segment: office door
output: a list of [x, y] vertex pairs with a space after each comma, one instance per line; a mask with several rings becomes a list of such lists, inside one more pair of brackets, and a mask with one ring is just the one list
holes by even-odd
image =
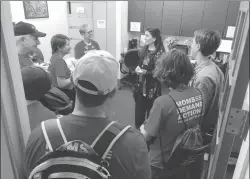
[[69, 1], [68, 4], [68, 18], [69, 36], [72, 50], [71, 51], [71, 55], [74, 55], [74, 48], [77, 43], [81, 40], [81, 36], [79, 32], [80, 26], [84, 25], [82, 24], [88, 24], [92, 29], [93, 27], [93, 5], [92, 1]]

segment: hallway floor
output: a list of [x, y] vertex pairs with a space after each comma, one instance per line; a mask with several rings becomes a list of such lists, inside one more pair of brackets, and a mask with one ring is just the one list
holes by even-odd
[[124, 124], [134, 126], [135, 109], [135, 105], [134, 100], [132, 95], [132, 91], [129, 87], [125, 87], [120, 90], [118, 90], [116, 96], [115, 96], [111, 105], [111, 113], [113, 112], [115, 113], [113, 121], [114, 120], [116, 120]]

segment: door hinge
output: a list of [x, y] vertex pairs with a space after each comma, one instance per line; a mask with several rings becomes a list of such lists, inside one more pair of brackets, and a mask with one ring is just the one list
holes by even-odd
[[80, 41], [82, 39], [78, 38], [70, 38], [70, 40], [79, 40]]
[[69, 26], [69, 28], [80, 29], [81, 26]]
[[240, 138], [242, 138], [245, 142], [249, 128], [249, 113], [247, 110], [246, 113], [247, 113], [244, 121], [243, 122], [243, 123], [241, 127], [240, 134]]
[[248, 119], [248, 111], [247, 111], [240, 109], [235, 108], [231, 108], [229, 115], [228, 124], [227, 122], [226, 132], [236, 135], [242, 134], [241, 135], [242, 138], [244, 132], [243, 132]]

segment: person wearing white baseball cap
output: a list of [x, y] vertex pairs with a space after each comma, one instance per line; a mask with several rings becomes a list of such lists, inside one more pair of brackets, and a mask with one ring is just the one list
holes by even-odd
[[[76, 62], [76, 66], [71, 79], [75, 87], [76, 93], [76, 98], [74, 111], [70, 115], [60, 118], [60, 130], [52, 128], [57, 126], [50, 123], [58, 124], [58, 121], [53, 122], [53, 120], [45, 122], [45, 128], [59, 132], [51, 132], [49, 136], [52, 146], [60, 146], [63, 141], [60, 135], [64, 136], [64, 141], [66, 140], [74, 141], [74, 146], [67, 149], [70, 150], [80, 151], [82, 142], [92, 146], [99, 156], [103, 156], [101, 151], [105, 151], [112, 146], [111, 150], [112, 152], [111, 158], [106, 160], [109, 165], [109, 171], [113, 179], [151, 179], [151, 171], [149, 163], [148, 151], [146, 143], [143, 136], [140, 131], [135, 129], [130, 126], [126, 126], [109, 118], [107, 109], [108, 101], [110, 101], [115, 94], [116, 91], [119, 65], [115, 58], [108, 52], [99, 50], [89, 52]], [[28, 175], [35, 166], [37, 160], [47, 152], [44, 147], [40, 147], [46, 145], [46, 141], [43, 135], [43, 130], [40, 128], [31, 133], [26, 150], [26, 170]], [[77, 141], [80, 143], [76, 145]], [[34, 141], [40, 141], [38, 143]]]
[[[102, 97], [106, 96], [110, 93], [113, 93], [117, 86], [118, 73], [119, 65], [112, 55], [105, 51], [93, 51], [88, 53], [77, 62], [76, 65], [75, 69], [73, 73], [73, 82], [78, 92], [82, 91], [88, 94], [93, 95], [94, 99], [96, 97], [102, 96]], [[89, 87], [90, 83], [95, 86], [92, 87], [94, 88]], [[82, 103], [86, 104], [86, 98]], [[91, 101], [93, 101], [92, 98]], [[77, 99], [80, 100], [82, 99]]]

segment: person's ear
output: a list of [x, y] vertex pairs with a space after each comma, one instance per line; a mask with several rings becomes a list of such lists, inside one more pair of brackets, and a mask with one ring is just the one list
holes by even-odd
[[25, 37], [21, 37], [21, 39], [20, 40], [22, 45], [23, 45], [27, 42], [26, 41]]
[[61, 52], [65, 46], [59, 47], [58, 45], [57, 47], [57, 51]]
[[200, 51], [200, 44], [197, 44], [197, 50]]

